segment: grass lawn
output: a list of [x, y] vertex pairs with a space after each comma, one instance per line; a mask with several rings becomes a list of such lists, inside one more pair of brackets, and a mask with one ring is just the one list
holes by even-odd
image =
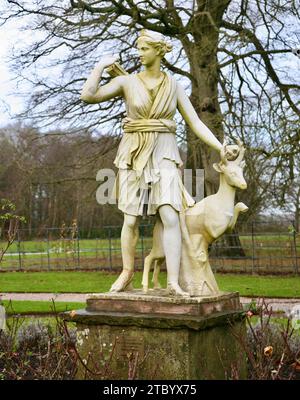
[[[37, 292], [60, 293], [88, 293], [107, 292], [118, 275], [104, 272], [35, 272], [31, 273], [27, 272], [13, 272], [11, 273], [0, 273], [0, 292]], [[239, 291], [241, 296], [288, 297], [300, 298], [300, 276], [296, 277], [292, 276], [261, 276], [249, 275], [227, 274], [216, 274], [217, 280], [221, 290], [226, 291]], [[133, 283], [136, 288], [141, 287], [142, 272], [136, 272]], [[162, 272], [160, 275], [160, 282], [164, 287], [166, 284], [166, 273]]]
[[256, 297], [293, 298], [300, 298], [300, 276], [263, 276], [249, 275], [227, 274], [216, 274], [217, 281], [221, 289], [225, 291], [238, 291], [241, 296]]
[[[49, 313], [54, 312], [53, 303], [48, 301], [2, 301], [2, 303], [6, 309], [7, 315], [17, 314], [44, 313]], [[55, 309], [57, 312], [61, 312], [79, 309], [85, 308], [85, 303], [73, 302], [55, 302]]]

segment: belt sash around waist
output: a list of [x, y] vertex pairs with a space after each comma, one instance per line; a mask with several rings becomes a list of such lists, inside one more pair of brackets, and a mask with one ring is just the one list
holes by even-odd
[[172, 120], [168, 119], [134, 119], [127, 117], [122, 120], [122, 126], [125, 133], [144, 132], [152, 132], [171, 133], [176, 134], [176, 122]]

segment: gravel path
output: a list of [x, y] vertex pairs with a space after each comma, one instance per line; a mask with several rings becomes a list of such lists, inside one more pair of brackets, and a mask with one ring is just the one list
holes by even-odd
[[[86, 294], [78, 293], [64, 293], [60, 294], [48, 293], [0, 293], [0, 299], [4, 300], [35, 301], [50, 301], [53, 299], [58, 302], [86, 302]], [[297, 305], [300, 307], [300, 299], [288, 298], [279, 299], [277, 298], [265, 298], [265, 302], [269, 304], [272, 307], [273, 311], [284, 311], [285, 313], [289, 313], [293, 307]], [[242, 297], [240, 299], [242, 304], [246, 304], [250, 302], [252, 298]], [[256, 300], [259, 302], [259, 299]]]
[[86, 302], [86, 294], [76, 293], [64, 293], [60, 294], [50, 293], [0, 293], [0, 299], [4, 300], [35, 301], [52, 301], [52, 299], [58, 302]]
[[[264, 298], [265, 303], [269, 305], [270, 308], [271, 306], [273, 311], [282, 311], [286, 313], [287, 314], [289, 314], [294, 307], [298, 305], [299, 308], [300, 306], [300, 298], [296, 299], [292, 298], [280, 298], [282, 299], [276, 298]], [[250, 302], [251, 302], [252, 298], [242, 297], [240, 299], [242, 304], [246, 304]], [[255, 302], [262, 304], [261, 299], [257, 298]]]

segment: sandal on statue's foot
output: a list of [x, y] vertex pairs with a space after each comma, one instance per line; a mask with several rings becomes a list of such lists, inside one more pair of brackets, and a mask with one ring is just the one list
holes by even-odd
[[131, 284], [133, 277], [134, 272], [129, 270], [123, 270], [120, 275], [117, 279], [113, 284], [109, 292], [119, 292], [127, 290], [133, 290], [132, 284]]
[[174, 296], [186, 297], [190, 297], [189, 293], [186, 292], [182, 290], [178, 284], [170, 283], [168, 283], [167, 287], [167, 291], [169, 295]]

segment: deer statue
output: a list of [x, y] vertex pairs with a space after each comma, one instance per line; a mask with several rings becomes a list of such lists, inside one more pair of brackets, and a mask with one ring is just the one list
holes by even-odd
[[[222, 160], [218, 163], [213, 164], [214, 169], [220, 174], [220, 181], [219, 188], [216, 194], [208, 196], [197, 203], [193, 206], [180, 213], [180, 221], [182, 236], [182, 247], [179, 283], [182, 289], [189, 293], [190, 296], [215, 295], [219, 293], [219, 289], [208, 260], [208, 248], [210, 244], [224, 234], [225, 232], [233, 229], [240, 213], [246, 212], [248, 208], [245, 204], [240, 202], [234, 205], [235, 193], [237, 189], [246, 189], [247, 185], [243, 175], [244, 163], [243, 159], [245, 150], [242, 142], [238, 139], [236, 147], [236, 156], [234, 160], [230, 160], [226, 158], [226, 153], [227, 141], [225, 138], [220, 155]], [[147, 294], [149, 285], [149, 271], [154, 263], [154, 272], [153, 277], [154, 289], [160, 288], [158, 278], [160, 267], [165, 258], [162, 243], [162, 222], [157, 217], [153, 232], [153, 244], [150, 254], [145, 258], [142, 282], [143, 290]]]

